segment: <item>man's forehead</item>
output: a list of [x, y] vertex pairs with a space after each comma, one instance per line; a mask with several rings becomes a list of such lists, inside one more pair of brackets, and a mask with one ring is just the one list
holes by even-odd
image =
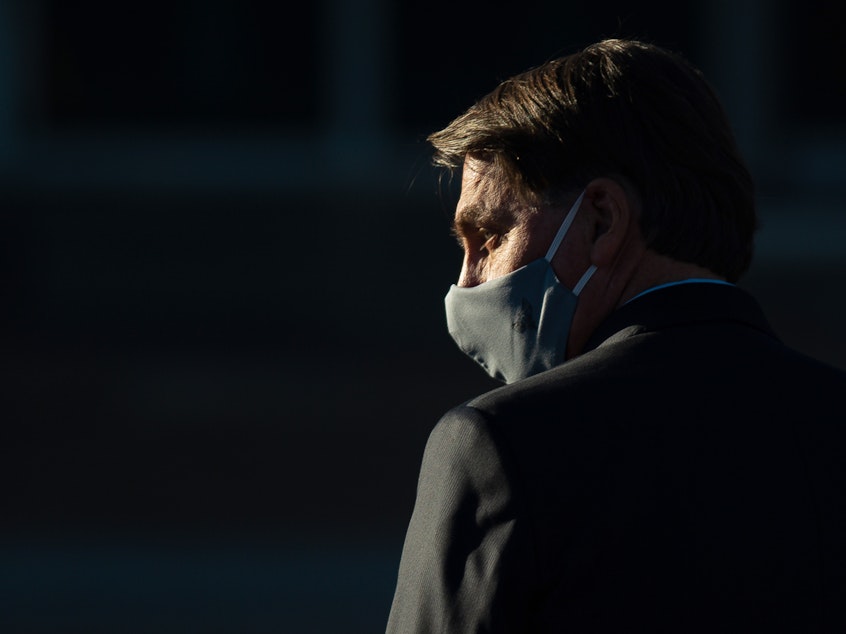
[[461, 195], [455, 210], [455, 224], [474, 225], [495, 224], [501, 227], [516, 222], [519, 217], [532, 214], [537, 211], [536, 205], [532, 204], [519, 194], [516, 186], [509, 181], [495, 163], [467, 156], [461, 174]]
[[462, 172], [462, 182], [461, 193], [456, 210], [456, 222], [475, 222], [485, 219], [501, 218], [505, 216], [511, 217], [525, 206], [516, 195], [514, 189], [503, 177], [497, 168], [489, 162], [471, 158], [466, 158]]
[[461, 188], [463, 194], [467, 191], [474, 191], [479, 188], [490, 189], [501, 189], [505, 181], [500, 169], [492, 162], [488, 160], [484, 160], [467, 155], [463, 164]]
[[493, 165], [489, 162], [478, 159], [468, 155], [464, 160], [462, 172], [462, 187], [466, 183], [480, 178], [490, 174], [493, 170]]

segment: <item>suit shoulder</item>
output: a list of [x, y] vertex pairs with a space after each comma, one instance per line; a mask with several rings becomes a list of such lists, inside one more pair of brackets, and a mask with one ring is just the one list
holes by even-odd
[[608, 370], [609, 364], [601, 359], [606, 351], [593, 351], [547, 371], [512, 384], [502, 386], [471, 399], [465, 405], [466, 409], [471, 409], [490, 424], [498, 425], [515, 414], [524, 420], [535, 412], [542, 415], [560, 407], [565, 397], [569, 407], [579, 409], [583, 403], [586, 407], [593, 401], [600, 386], [608, 378], [602, 374]]
[[425, 453], [431, 455], [450, 456], [454, 459], [469, 459], [483, 451], [490, 451], [496, 443], [492, 437], [492, 430], [487, 416], [480, 410], [467, 404], [463, 404], [452, 408], [443, 415], [432, 430], [427, 441]]

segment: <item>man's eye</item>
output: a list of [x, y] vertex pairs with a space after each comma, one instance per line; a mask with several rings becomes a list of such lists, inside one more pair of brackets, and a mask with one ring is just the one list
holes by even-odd
[[501, 235], [485, 230], [479, 232], [483, 243], [480, 250], [490, 252], [499, 246], [501, 239]]

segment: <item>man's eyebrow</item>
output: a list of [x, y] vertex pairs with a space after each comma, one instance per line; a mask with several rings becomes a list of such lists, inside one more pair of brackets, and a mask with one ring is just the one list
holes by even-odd
[[453, 224], [456, 226], [464, 226], [476, 224], [486, 215], [486, 211], [482, 205], [476, 204], [470, 204], [460, 207], [456, 212]]
[[512, 218], [511, 214], [501, 209], [493, 209], [489, 206], [478, 204], [470, 204], [462, 207], [457, 212], [452, 224], [452, 232], [459, 238], [466, 233], [466, 229], [474, 227], [484, 227], [503, 228], [512, 223]]
[[459, 246], [464, 248], [464, 240], [467, 236], [474, 228], [478, 227], [486, 220], [489, 215], [481, 205], [475, 204], [466, 205], [457, 210], [450, 229], [450, 233], [454, 236]]

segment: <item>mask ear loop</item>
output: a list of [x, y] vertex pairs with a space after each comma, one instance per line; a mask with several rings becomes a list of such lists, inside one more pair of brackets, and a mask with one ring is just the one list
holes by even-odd
[[597, 269], [596, 265], [592, 264], [584, 274], [572, 291], [574, 295], [578, 296], [581, 292], [594, 273]]
[[[559, 228], [545, 257], [547, 262], [551, 262], [552, 257], [554, 256], [576, 216], [585, 195], [584, 189], [576, 200]], [[593, 275], [597, 268], [595, 265], [591, 265], [581, 278], [572, 291], [574, 295], [578, 296]]]
[[545, 258], [549, 263], [557, 251], [566, 234], [575, 218], [576, 214], [579, 209], [585, 194], [585, 191], [582, 192], [576, 200], [559, 228], [545, 257]]

